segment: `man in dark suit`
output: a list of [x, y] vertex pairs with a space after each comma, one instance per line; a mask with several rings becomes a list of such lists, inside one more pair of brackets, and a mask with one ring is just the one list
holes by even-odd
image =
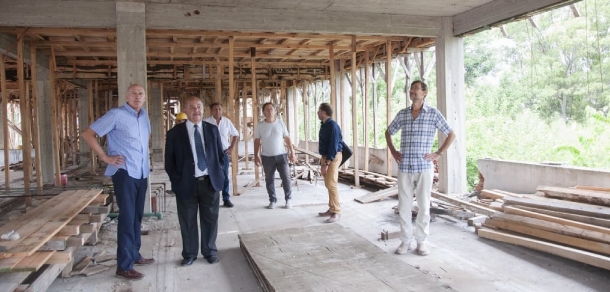
[[205, 259], [211, 264], [218, 262], [216, 242], [217, 236], [220, 192], [223, 188], [224, 182], [223, 164], [224, 154], [219, 132], [216, 126], [202, 121], [204, 108], [201, 100], [196, 97], [190, 97], [186, 102], [185, 109], [188, 119], [185, 123], [179, 124], [167, 132], [165, 151], [165, 169], [171, 181], [172, 191], [176, 194], [177, 208], [183, 243], [182, 260], [181, 266], [190, 266], [197, 257], [199, 246], [197, 215], [198, 211], [201, 224], [201, 252]]

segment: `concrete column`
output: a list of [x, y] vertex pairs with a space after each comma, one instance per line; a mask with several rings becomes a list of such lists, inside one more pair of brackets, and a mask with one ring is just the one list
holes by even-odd
[[[447, 17], [442, 19], [442, 36], [436, 39], [437, 79], [437, 100], [438, 108], [447, 120], [456, 135], [456, 139], [446, 153], [439, 160], [439, 190], [444, 193], [464, 193], [467, 191], [466, 178], [466, 156], [465, 121], [465, 112], [463, 39], [459, 37], [453, 37], [453, 25], [452, 18]], [[445, 136], [439, 132], [439, 146], [444, 142]]]
[[38, 106], [39, 124], [40, 148], [43, 183], [53, 183], [54, 179], [54, 162], [53, 131], [49, 131], [49, 125], [52, 125], [51, 94], [49, 71], [45, 68], [37, 66], [37, 76], [38, 96], [37, 100]]
[[149, 114], [151, 123], [152, 139], [152, 158], [153, 162], [163, 162], [164, 133], [163, 124], [163, 104], [161, 88], [159, 83], [155, 82], [151, 82], [151, 86], [149, 88], [148, 98], [149, 100]]
[[[88, 94], [88, 88], [87, 87], [83, 88], [78, 88], [78, 118], [79, 128], [78, 130], [80, 134], [89, 127], [89, 117]], [[79, 139], [79, 145], [81, 154], [89, 154], [91, 150], [88, 145], [83, 139]]]
[[125, 95], [127, 88], [132, 84], [139, 84], [145, 87], [147, 86], [146, 47], [145, 3], [121, 2], [116, 2], [116, 23], [117, 45], [118, 89], [118, 106], [122, 106], [126, 102]]

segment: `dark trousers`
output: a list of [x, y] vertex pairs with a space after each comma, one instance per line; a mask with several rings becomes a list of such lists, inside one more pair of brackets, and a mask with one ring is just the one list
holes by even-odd
[[282, 181], [282, 184], [286, 200], [291, 199], [291, 187], [290, 172], [288, 161], [287, 154], [281, 154], [283, 155], [271, 156], [261, 156], [262, 165], [265, 175], [266, 188], [268, 193], [270, 202], [277, 202], [277, 198], [275, 192], [275, 186], [274, 182], [275, 178], [275, 174], [276, 168], [279, 173]]
[[229, 179], [228, 172], [230, 160], [230, 157], [226, 154], [224, 154], [224, 160], [223, 171], [225, 176], [223, 189], [222, 192], [223, 200], [225, 201], [230, 200], [229, 187]]
[[186, 196], [176, 196], [178, 217], [180, 226], [183, 243], [183, 248], [182, 255], [184, 259], [189, 257], [196, 258], [198, 254], [199, 246], [199, 240], [197, 218], [197, 214], [199, 214], [201, 237], [201, 252], [203, 256], [217, 255], [216, 241], [218, 228], [219, 203], [220, 193], [215, 191], [208, 176], [207, 175], [204, 179], [197, 179], [194, 193]]
[[139, 252], [141, 245], [141, 224], [143, 216], [145, 198], [148, 184], [147, 178], [137, 179], [130, 177], [125, 169], [119, 169], [112, 177], [116, 199], [119, 209], [117, 232], [117, 265], [119, 269], [127, 271], [133, 269], [134, 262], [142, 258]]

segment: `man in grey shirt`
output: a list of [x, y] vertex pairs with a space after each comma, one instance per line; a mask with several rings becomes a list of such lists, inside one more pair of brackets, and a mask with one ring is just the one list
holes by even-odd
[[[262, 164], [265, 175], [266, 188], [269, 195], [269, 204], [266, 208], [274, 209], [277, 202], [274, 181], [276, 168], [279, 173], [281, 178], [286, 200], [285, 208], [292, 208], [291, 197], [291, 184], [288, 160], [292, 162], [296, 162], [296, 156], [285, 124], [281, 120], [276, 118], [275, 106], [271, 103], [266, 103], [262, 106], [265, 117], [263, 121], [259, 122], [254, 134], [254, 155], [255, 163], [258, 167]], [[284, 141], [291, 154], [287, 155], [284, 145]]]

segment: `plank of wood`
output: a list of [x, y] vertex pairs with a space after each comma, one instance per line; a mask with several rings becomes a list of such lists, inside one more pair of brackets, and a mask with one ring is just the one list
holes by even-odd
[[91, 214], [90, 219], [89, 217], [89, 222], [92, 223], [99, 223], [103, 222], [107, 215], [108, 214]]
[[[0, 243], [0, 258], [7, 257], [14, 257], [27, 256], [31, 255], [56, 234], [85, 206], [89, 204], [102, 190], [96, 189], [72, 192], [64, 201], [60, 202], [56, 205], [51, 205], [51, 209], [55, 212], [46, 213], [46, 210], [41, 211], [47, 215], [37, 219], [42, 219], [44, 222], [36, 224], [37, 228], [32, 232], [16, 241], [4, 242]], [[56, 198], [56, 197], [38, 206], [44, 206], [49, 207], [48, 202]]]
[[47, 261], [56, 251], [40, 251], [28, 256], [24, 257], [21, 261], [10, 270], [13, 272], [36, 271], [42, 267]]
[[88, 214], [84, 214], [80, 213], [82, 214], [76, 214], [78, 215], [74, 216], [70, 222], [70, 224], [76, 225], [80, 225], [89, 223], [91, 222], [90, 220], [91, 214], [87, 213]]
[[67, 253], [68, 251], [71, 255], [71, 259], [69, 263], [67, 263], [63, 270], [61, 272], [60, 276], [63, 278], [67, 278], [71, 277], [71, 273], [74, 265], [75, 257], [75, 253], [78, 248], [79, 247], [68, 247], [66, 250]]
[[610, 244], [610, 234], [603, 233], [584, 229], [578, 227], [570, 226], [558, 223], [527, 217], [516, 215], [500, 213], [492, 215], [492, 219], [499, 221], [515, 223], [524, 226], [571, 236], [605, 243]]
[[40, 274], [38, 276], [32, 283], [31, 282], [27, 291], [46, 291], [52, 284], [64, 268], [65, 268], [66, 264], [55, 264], [51, 265], [45, 265], [44, 271]]
[[101, 193], [89, 204], [94, 205], [107, 205], [107, 200], [109, 196], [108, 194], [101, 194]]
[[486, 215], [480, 215], [475, 217], [474, 217], [467, 220], [467, 225], [470, 226], [475, 226], [475, 224], [484, 222], [487, 218], [490, 218]]
[[596, 191], [606, 192], [610, 193], [610, 188], [603, 187], [587, 186], [578, 185], [574, 187], [577, 189], [587, 190]]
[[610, 255], [610, 245], [603, 243], [556, 233], [526, 226], [516, 223], [495, 220], [493, 219], [489, 219], [485, 221], [485, 225], [490, 225], [504, 230], [508, 230], [520, 233], [531, 237], [538, 238], [586, 250], [607, 255]]
[[72, 194], [77, 191], [66, 191], [50, 199], [44, 203], [24, 214], [19, 217], [18, 220], [12, 220], [7, 224], [0, 228], [0, 234], [4, 234], [13, 230], [18, 232], [20, 235], [20, 240], [16, 241], [4, 241], [0, 242], [0, 252], [6, 251], [13, 247], [18, 245], [26, 238], [40, 228], [43, 224], [47, 222], [47, 216], [52, 216], [62, 211], [62, 207], [57, 205], [63, 200], [69, 199]]
[[13, 273], [0, 273], [0, 292], [14, 292], [17, 287], [32, 273], [28, 272], [15, 272]]
[[569, 226], [572, 226], [588, 230], [595, 231], [603, 233], [610, 235], [610, 228], [603, 227], [571, 220], [539, 213], [521, 209], [509, 206], [508, 206], [503, 209], [506, 214], [511, 214], [524, 216], [543, 220], [557, 223]]
[[501, 232], [483, 228], [478, 230], [478, 234], [480, 237], [517, 245], [552, 254], [605, 269], [610, 270], [610, 258], [608, 257], [585, 251], [539, 240], [527, 238], [520, 236], [512, 235]]
[[83, 246], [87, 241], [91, 235], [93, 233], [81, 233], [81, 234], [74, 236], [70, 236], [67, 241], [67, 243], [66, 243], [68, 247], [75, 246]]
[[20, 257], [12, 257], [10, 258], [6, 258], [0, 259], [0, 272], [11, 272], [14, 266], [15, 266], [24, 258]]
[[592, 225], [608, 228], [610, 228], [610, 219], [604, 219], [582, 215], [554, 211], [542, 209], [523, 206], [516, 205], [515, 207], [532, 212], [543, 214], [551, 216], [570, 220]]
[[76, 235], [80, 233], [79, 225], [70, 225], [70, 224], [65, 226], [56, 234], [59, 235], [68, 235], [68, 236], [72, 235]]
[[382, 200], [390, 196], [397, 195], [398, 193], [398, 186], [396, 186], [391, 188], [369, 193], [360, 197], [353, 199], [356, 201], [364, 204], [369, 203], [375, 201]]
[[498, 211], [492, 209], [480, 206], [463, 201], [458, 199], [452, 198], [444, 194], [432, 190], [431, 195], [432, 197], [437, 199], [454, 205], [479, 214], [492, 215]]
[[610, 219], [610, 207], [599, 206], [575, 202], [565, 201], [553, 199], [539, 200], [527, 198], [512, 198], [506, 197], [504, 205], [517, 205], [537, 208], [549, 210], [569, 213], [608, 219]]
[[46, 262], [46, 264], [67, 264], [71, 262], [72, 260], [72, 252], [70, 251], [56, 251]]
[[72, 270], [71, 275], [75, 275], [80, 274], [91, 264], [91, 257], [87, 255], [82, 259], [80, 260], [78, 264], [74, 266]]
[[537, 189], [545, 194], [546, 197], [561, 199], [598, 205], [606, 206], [610, 206], [610, 193], [587, 190], [557, 187], [547, 186], [539, 186]]
[[86, 268], [82, 273], [84, 275], [88, 277], [89, 276], [97, 274], [105, 271], [111, 268], [105, 265], [98, 265], [96, 266], [91, 266]]
[[117, 258], [116, 254], [104, 254], [106, 255], [96, 256], [94, 259], [96, 263], [102, 263], [108, 261], [117, 259]]
[[485, 198], [496, 199], [502, 199], [507, 195], [502, 193], [490, 190], [485, 189], [481, 191], [480, 196]]
[[82, 233], [92, 233], [95, 231], [96, 231], [98, 223], [85, 223], [87, 224], [80, 225], [80, 229]]
[[54, 250], [65, 250], [67, 247], [67, 241], [70, 236], [62, 235], [56, 235], [45, 243], [43, 246], [44, 248]]

